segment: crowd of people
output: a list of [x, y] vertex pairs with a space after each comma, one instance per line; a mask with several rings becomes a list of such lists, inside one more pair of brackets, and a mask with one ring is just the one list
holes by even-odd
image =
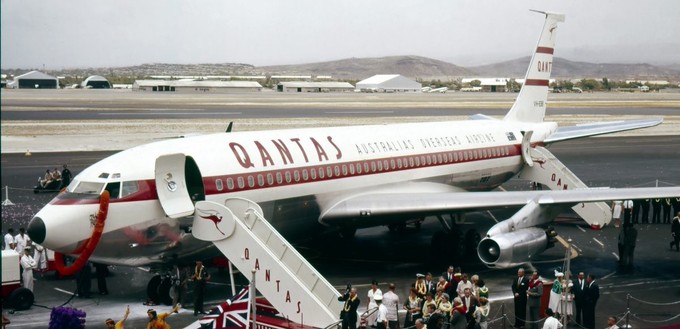
[[[406, 313], [403, 328], [426, 328], [434, 329], [446, 327], [463, 329], [486, 328], [490, 310], [489, 300], [489, 291], [484, 282], [477, 274], [470, 277], [459, 269], [451, 266], [435, 280], [432, 273], [417, 274], [415, 281], [411, 284], [408, 296], [402, 301], [396, 293], [396, 287], [394, 283], [389, 283], [386, 293], [379, 289], [377, 280], [373, 282], [366, 296], [368, 301], [365, 311], [367, 328], [375, 327], [381, 329], [399, 329], [399, 311], [403, 309]], [[343, 329], [355, 329], [356, 319], [347, 318], [346, 313], [342, 313]], [[353, 289], [340, 299], [345, 301], [347, 310], [351, 310], [347, 301], [357, 292]]]
[[[619, 201], [614, 201], [612, 205], [612, 219], [618, 222], [622, 221], [634, 224], [671, 224], [672, 214], [676, 214], [680, 213], [680, 196], [673, 198], [662, 198], [642, 199]], [[651, 221], [650, 218], [650, 209], [651, 211]]]

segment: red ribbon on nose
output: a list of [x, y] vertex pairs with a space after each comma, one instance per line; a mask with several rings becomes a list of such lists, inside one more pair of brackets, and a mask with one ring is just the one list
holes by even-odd
[[67, 267], [64, 263], [64, 254], [57, 252], [56, 251], [54, 256], [55, 260], [55, 267], [60, 276], [70, 276], [75, 274], [80, 271], [89, 259], [99, 242], [104, 229], [104, 225], [107, 217], [110, 197], [109, 192], [105, 190], [100, 197], [100, 204], [96, 222], [91, 237], [85, 241], [82, 245], [75, 249], [71, 254], [80, 254], [74, 263]]

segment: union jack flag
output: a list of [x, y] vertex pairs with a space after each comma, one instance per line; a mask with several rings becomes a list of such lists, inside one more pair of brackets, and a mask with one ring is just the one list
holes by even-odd
[[239, 328], [243, 329], [249, 327], [250, 306], [249, 297], [249, 292], [248, 287], [246, 287], [230, 300], [212, 309], [209, 314], [202, 317], [200, 321], [201, 329], [216, 329]]

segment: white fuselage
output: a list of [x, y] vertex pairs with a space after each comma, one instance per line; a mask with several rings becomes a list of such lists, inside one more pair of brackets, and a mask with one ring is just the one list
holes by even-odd
[[[556, 123], [539, 123], [531, 124], [491, 120], [468, 121], [282, 130], [215, 134], [168, 140], [144, 145], [117, 153], [89, 167], [75, 177], [73, 183], [36, 215], [45, 224], [45, 247], [68, 254], [90, 237], [99, 204], [99, 196], [105, 188], [111, 192], [111, 200], [102, 239], [91, 259], [104, 263], [136, 266], [165, 263], [214, 254], [211, 244], [194, 239], [190, 233], [191, 217], [173, 219], [167, 216], [156, 192], [155, 165], [157, 157], [169, 154], [182, 154], [193, 160], [195, 166], [188, 166], [187, 183], [196, 199], [221, 202], [228, 197], [244, 197], [260, 204], [268, 220], [284, 235], [290, 237], [308, 236], [324, 228], [323, 211], [341, 200], [374, 192], [421, 191], [425, 193], [490, 190], [511, 178], [522, 168], [521, 143], [524, 131], [533, 130], [532, 143], [539, 143], [557, 129]], [[352, 221], [348, 220], [348, 226], [361, 227], [380, 225], [373, 222]]]

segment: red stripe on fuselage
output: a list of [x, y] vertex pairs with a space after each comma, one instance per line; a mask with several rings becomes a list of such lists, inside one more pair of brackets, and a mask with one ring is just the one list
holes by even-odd
[[[333, 163], [311, 166], [287, 168], [265, 171], [239, 173], [239, 174], [204, 177], [203, 182], [206, 195], [229, 193], [327, 181], [345, 178], [358, 177], [387, 173], [472, 162], [516, 156], [521, 154], [521, 144], [497, 146], [473, 149], [428, 153], [375, 159]], [[138, 180], [139, 191], [123, 198], [110, 200], [110, 203], [117, 203], [158, 200], [155, 185], [155, 180]], [[51, 205], [76, 205], [99, 204], [99, 199], [95, 197], [83, 199], [74, 194], [66, 192], [61, 194], [51, 201]], [[221, 181], [222, 189], [217, 189], [217, 180]], [[303, 171], [307, 171], [307, 179], [305, 179]], [[400, 159], [402, 166], [397, 165]], [[233, 183], [230, 187], [229, 180]], [[331, 175], [328, 175], [329, 167]], [[323, 175], [318, 174], [323, 171]], [[310, 174], [314, 171], [315, 175]], [[269, 179], [270, 175], [273, 181]]]
[[554, 48], [548, 47], [537, 47], [536, 52], [536, 53], [551, 54], [551, 56], [554, 52]]
[[549, 80], [543, 79], [527, 79], [524, 84], [524, 85], [531, 86], [549, 86]]

